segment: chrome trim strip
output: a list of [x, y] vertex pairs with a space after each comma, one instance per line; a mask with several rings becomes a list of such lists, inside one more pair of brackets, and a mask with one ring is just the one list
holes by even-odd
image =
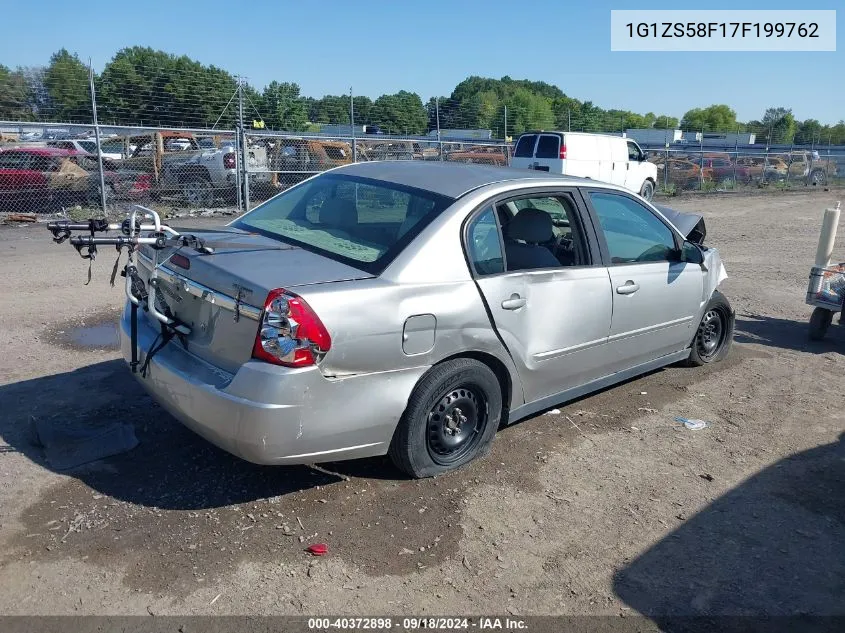
[[[235, 313], [236, 298], [214, 290], [196, 282], [162, 265], [157, 268], [157, 276], [163, 279], [191, 295]], [[242, 302], [238, 306], [239, 315], [254, 321], [260, 321], [262, 309]], [[148, 269], [152, 269], [152, 260], [141, 253], [137, 253], [139, 265], [142, 261]]]

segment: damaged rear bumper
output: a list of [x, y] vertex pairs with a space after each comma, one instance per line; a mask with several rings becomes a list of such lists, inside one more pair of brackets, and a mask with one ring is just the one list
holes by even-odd
[[[324, 377], [317, 367], [291, 369], [256, 361], [247, 361], [232, 375], [187, 352], [178, 341], [173, 340], [153, 356], [146, 377], [135, 375], [150, 395], [180, 422], [220, 448], [248, 461], [261, 464], [300, 464], [350, 459], [385, 454], [413, 387], [426, 368], [368, 374], [332, 379]], [[142, 364], [157, 332], [145, 318], [138, 318], [139, 358]], [[121, 351], [126, 362], [131, 359], [129, 310], [127, 305], [120, 323]]]

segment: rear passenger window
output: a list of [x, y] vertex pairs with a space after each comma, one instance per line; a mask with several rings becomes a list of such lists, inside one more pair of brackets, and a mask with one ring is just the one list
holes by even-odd
[[514, 153], [514, 157], [523, 158], [532, 158], [535, 144], [537, 139], [537, 134], [530, 134], [528, 135], [524, 135], [519, 138]]
[[559, 158], [559, 150], [560, 138], [554, 135], [540, 135], [536, 153], [536, 158], [555, 159]]
[[505, 272], [499, 234], [494, 211], [492, 207], [488, 207], [470, 223], [467, 233], [467, 250], [477, 275], [485, 275]]

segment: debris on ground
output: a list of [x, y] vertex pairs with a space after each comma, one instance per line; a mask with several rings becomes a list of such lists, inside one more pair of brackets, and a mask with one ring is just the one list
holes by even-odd
[[34, 214], [11, 214], [6, 217], [7, 221], [13, 222], [32, 223], [37, 222], [37, 216]]
[[306, 548], [307, 552], [315, 556], [322, 556], [328, 553], [328, 548], [327, 544], [321, 543], [313, 544]]
[[558, 409], [554, 409], [547, 411], [545, 415], [558, 415], [562, 412]]
[[673, 419], [678, 422], [682, 423], [687, 429], [692, 430], [700, 430], [705, 428], [709, 425], [706, 421], [698, 419], [689, 419], [678, 416]]
[[708, 473], [704, 473], [699, 475], [699, 477], [709, 482], [711, 482], [714, 480], [714, 476]]
[[94, 426], [71, 426], [62, 421], [33, 418], [33, 429], [36, 443], [43, 448], [45, 457], [50, 466], [57, 470], [65, 470], [133, 450], [139, 443], [133, 425], [120, 422], [116, 422]]

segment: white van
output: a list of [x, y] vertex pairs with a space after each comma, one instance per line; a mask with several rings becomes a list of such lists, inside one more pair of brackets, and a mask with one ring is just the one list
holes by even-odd
[[657, 168], [655, 164], [646, 161], [646, 157], [635, 141], [623, 137], [586, 133], [541, 131], [524, 133], [518, 138], [510, 166], [546, 171], [552, 173], [589, 178], [622, 186], [649, 200], [653, 197], [657, 180]]

